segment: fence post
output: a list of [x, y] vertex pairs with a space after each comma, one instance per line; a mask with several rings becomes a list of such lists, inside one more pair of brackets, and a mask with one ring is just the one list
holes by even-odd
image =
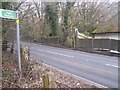
[[78, 34], [76, 30], [75, 31], [74, 40], [75, 38], [74, 43], [75, 43], [74, 46], [76, 48], [78, 48]]
[[73, 46], [75, 49], [75, 33], [72, 35], [74, 35], [73, 38]]
[[94, 49], [94, 39], [92, 37], [92, 52]]
[[21, 44], [21, 61], [22, 65], [23, 75], [25, 75], [25, 77], [29, 77], [27, 76], [28, 72], [28, 68], [29, 66], [28, 62], [29, 58], [29, 54], [28, 47], [23, 47]]
[[11, 48], [11, 52], [13, 55], [14, 51], [14, 42], [12, 42]]
[[28, 60], [30, 60], [30, 47], [28, 45]]
[[42, 77], [43, 84], [43, 88], [55, 88], [55, 84], [54, 73], [50, 71], [48, 72], [46, 72]]
[[111, 49], [111, 39], [109, 39], [109, 53]]
[[49, 78], [48, 74], [44, 74], [42, 77], [43, 84], [43, 88], [49, 88]]
[[55, 84], [54, 86], [55, 82], [54, 77], [54, 73], [50, 71], [49, 73], [48, 71], [49, 79], [50, 88], [55, 88]]

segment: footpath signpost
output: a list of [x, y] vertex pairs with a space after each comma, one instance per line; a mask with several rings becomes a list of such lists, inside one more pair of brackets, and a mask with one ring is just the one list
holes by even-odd
[[21, 70], [21, 61], [20, 48], [20, 37], [19, 24], [19, 15], [18, 11], [14, 11], [10, 10], [0, 9], [0, 18], [16, 19], [14, 20], [16, 20], [17, 30], [17, 42], [18, 56], [18, 61], [19, 71], [18, 75], [19, 73], [19, 80], [20, 80], [22, 75], [20, 74], [22, 73]]
[[15, 11], [8, 10], [2, 9], [0, 9], [0, 17], [3, 18], [16, 19], [17, 19], [17, 16]]

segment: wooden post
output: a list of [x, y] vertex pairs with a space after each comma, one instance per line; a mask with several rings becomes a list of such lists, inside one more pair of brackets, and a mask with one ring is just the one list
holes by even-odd
[[22, 52], [21, 50], [22, 54], [22, 58], [25, 62], [26, 61], [30, 58], [29, 57], [28, 47], [23, 47], [21, 48]]
[[28, 60], [30, 60], [30, 48], [28, 46]]
[[55, 88], [55, 86], [54, 73], [50, 71], [48, 72], [45, 74], [44, 74], [42, 78], [43, 82], [43, 87], [46, 88]]
[[22, 54], [23, 50], [22, 49], [22, 45], [20, 45], [20, 46], [21, 58], [23, 57], [23, 52]]
[[74, 42], [75, 40], [74, 44], [75, 42], [74, 46], [77, 50], [78, 46], [78, 34], [76, 29], [75, 31], [74, 40], [75, 38]]
[[74, 49], [76, 46], [76, 31], [74, 31]]
[[92, 51], [94, 51], [94, 39], [92, 37]]
[[28, 73], [28, 71], [27, 73], [28, 67], [28, 49], [25, 47], [21, 45], [20, 47], [21, 53], [21, 60], [23, 72], [23, 74], [26, 78]]
[[14, 51], [14, 42], [12, 42], [11, 48], [11, 52], [13, 55]]
[[43, 88], [49, 88], [49, 75], [48, 74], [44, 74], [42, 78], [43, 84]]
[[24, 56], [26, 62], [28, 59], [28, 48], [26, 46], [24, 49]]
[[75, 33], [74, 31], [73, 38], [73, 46], [75, 49]]
[[111, 49], [111, 39], [109, 39], [109, 51], [108, 49], [109, 53]]
[[49, 78], [49, 87], [51, 88], [55, 88], [55, 85], [54, 74], [53, 72], [48, 72]]

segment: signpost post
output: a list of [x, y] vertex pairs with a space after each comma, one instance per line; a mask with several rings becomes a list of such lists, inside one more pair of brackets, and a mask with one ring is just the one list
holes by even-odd
[[21, 79], [21, 72], [22, 74], [21, 69], [21, 60], [20, 47], [20, 37], [19, 24], [19, 15], [17, 10], [16, 14], [17, 12], [17, 17], [16, 21], [17, 25], [17, 42], [18, 54], [18, 58], [19, 70], [19, 79]]
[[18, 71], [19, 76], [19, 80], [20, 80], [22, 75], [21, 72], [22, 74], [21, 69], [21, 61], [20, 48], [20, 38], [19, 25], [19, 15], [18, 11], [16, 11], [18, 12], [9, 10], [1, 9], [0, 10], [0, 17], [2, 18], [15, 19], [16, 19], [17, 29], [17, 42], [18, 56], [18, 60], [19, 72]]

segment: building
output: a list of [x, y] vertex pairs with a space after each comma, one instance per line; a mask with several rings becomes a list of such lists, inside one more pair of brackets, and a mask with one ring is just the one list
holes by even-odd
[[80, 39], [89, 39], [93, 37], [91, 37], [79, 32], [77, 28], [75, 30], [76, 34], [77, 32], [77, 37]]
[[107, 39], [111, 39], [120, 40], [120, 32], [103, 32], [99, 33], [93, 33], [93, 38], [98, 39], [104, 39], [102, 38]]

